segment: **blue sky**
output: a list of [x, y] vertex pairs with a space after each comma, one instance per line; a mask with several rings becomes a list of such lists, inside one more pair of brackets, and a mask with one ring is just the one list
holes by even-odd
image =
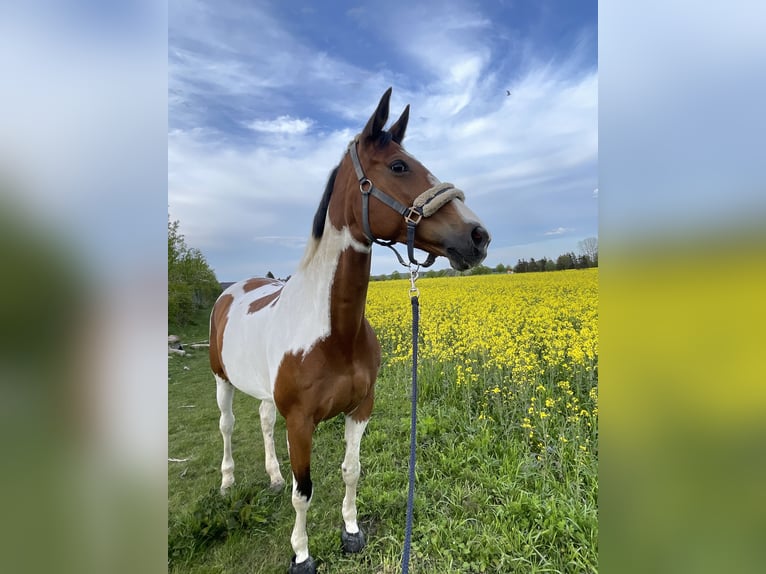
[[[222, 282], [272, 272], [281, 277], [292, 273], [301, 258], [313, 216], [330, 170], [338, 163], [349, 139], [361, 130], [385, 89], [392, 85], [391, 116], [411, 103], [411, 116], [405, 146], [443, 181], [451, 181], [466, 192], [466, 202], [482, 219], [494, 237], [485, 264], [514, 263], [520, 258], [551, 256], [578, 249], [578, 241], [598, 234], [598, 139], [597, 2], [328, 2], [170, 1], [168, 16], [168, 202], [171, 219], [179, 219], [188, 244], [202, 251]], [[389, 273], [399, 267], [389, 250], [374, 250], [372, 273]], [[439, 259], [434, 268], [447, 268], [447, 260]]]

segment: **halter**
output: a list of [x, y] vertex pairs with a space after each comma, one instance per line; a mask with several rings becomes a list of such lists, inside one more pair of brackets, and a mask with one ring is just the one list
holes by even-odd
[[412, 206], [407, 207], [376, 187], [365, 175], [360, 162], [357, 151], [358, 137], [350, 142], [348, 149], [359, 183], [359, 188], [362, 195], [362, 221], [364, 234], [370, 241], [389, 248], [395, 253], [400, 263], [405, 267], [409, 267], [402, 257], [394, 247], [396, 240], [382, 240], [375, 237], [371, 230], [369, 222], [369, 196], [373, 196], [404, 217], [407, 227], [407, 248], [409, 261], [416, 266], [428, 267], [434, 263], [437, 256], [430, 253], [424, 263], [419, 263], [414, 256], [414, 244], [416, 227], [423, 217], [430, 217], [449, 201], [456, 198], [464, 202], [464, 193], [450, 183], [440, 183], [428, 189], [422, 193], [413, 201]]

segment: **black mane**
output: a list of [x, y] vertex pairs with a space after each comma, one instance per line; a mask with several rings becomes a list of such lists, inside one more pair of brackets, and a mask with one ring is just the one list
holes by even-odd
[[314, 238], [318, 239], [322, 237], [324, 231], [326, 216], [328, 209], [330, 200], [338, 170], [340, 166], [336, 166], [331, 172], [318, 208], [315, 214], [313, 222], [312, 233]]
[[[339, 164], [331, 172], [318, 208], [315, 214], [313, 222], [312, 231], [313, 236], [316, 240], [322, 237], [324, 230], [326, 216], [337, 173], [340, 166]], [[392, 134], [388, 131], [381, 131], [377, 138], [375, 145], [379, 147], [384, 147], [392, 141]]]

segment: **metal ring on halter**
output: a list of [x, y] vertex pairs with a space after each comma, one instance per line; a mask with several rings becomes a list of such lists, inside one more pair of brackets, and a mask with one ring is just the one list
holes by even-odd
[[370, 194], [374, 186], [372, 181], [365, 177], [359, 180], [359, 186], [360, 192], [366, 195]]

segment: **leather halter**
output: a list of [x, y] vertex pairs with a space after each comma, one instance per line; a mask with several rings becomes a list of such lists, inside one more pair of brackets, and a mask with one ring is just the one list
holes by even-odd
[[464, 202], [464, 193], [449, 183], [440, 183], [426, 190], [415, 199], [410, 207], [405, 206], [401, 203], [375, 186], [372, 181], [365, 176], [358, 155], [357, 147], [358, 137], [350, 142], [347, 150], [350, 155], [359, 183], [359, 187], [362, 197], [362, 217], [363, 231], [368, 240], [393, 250], [402, 266], [408, 266], [393, 246], [396, 240], [382, 240], [374, 236], [371, 230], [369, 222], [369, 199], [371, 195], [398, 213], [402, 215], [407, 225], [407, 248], [409, 261], [414, 265], [428, 267], [434, 263], [437, 256], [429, 253], [425, 262], [421, 263], [414, 258], [414, 246], [415, 232], [418, 225], [423, 217], [429, 217], [449, 201], [456, 198]]

